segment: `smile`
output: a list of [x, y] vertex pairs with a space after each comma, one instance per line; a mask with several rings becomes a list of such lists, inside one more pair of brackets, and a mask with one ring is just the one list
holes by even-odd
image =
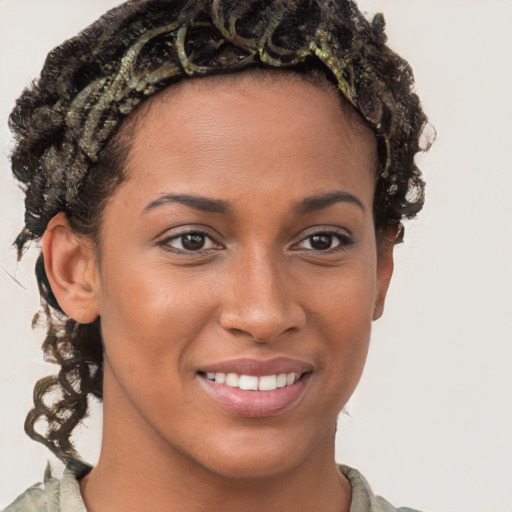
[[203, 388], [213, 401], [228, 413], [244, 417], [263, 418], [281, 413], [291, 408], [299, 402], [305, 394], [313, 371], [313, 366], [309, 363], [287, 358], [276, 358], [266, 361], [260, 361], [252, 359], [241, 359], [226, 361], [200, 369], [197, 373]]
[[209, 372], [205, 376], [210, 381], [247, 391], [273, 391], [294, 384], [302, 375], [294, 372], [260, 376], [246, 375], [239, 375], [235, 373]]

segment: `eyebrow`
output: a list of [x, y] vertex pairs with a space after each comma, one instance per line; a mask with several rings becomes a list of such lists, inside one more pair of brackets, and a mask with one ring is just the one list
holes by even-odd
[[168, 204], [175, 203], [179, 203], [184, 205], [204, 212], [215, 213], [231, 213], [232, 210], [230, 206], [226, 201], [208, 198], [202, 196], [182, 194], [163, 194], [158, 198], [150, 203], [144, 208], [143, 213], [146, 214], [158, 207]]
[[[204, 212], [225, 214], [232, 213], [232, 209], [228, 202], [222, 200], [209, 198], [202, 196], [183, 194], [172, 194], [168, 193], [162, 195], [157, 199], [148, 204], [144, 209], [142, 213], [146, 214], [159, 207], [167, 204], [178, 203]], [[298, 203], [294, 210], [298, 214], [303, 215], [327, 208], [332, 205], [340, 202], [353, 204], [359, 207], [366, 214], [366, 209], [360, 200], [352, 194], [344, 191], [332, 191], [334, 192], [325, 193], [307, 197]]]
[[366, 213], [366, 209], [360, 200], [354, 195], [348, 192], [342, 191], [334, 191], [328, 193], [320, 194], [308, 197], [301, 201], [295, 209], [296, 213], [301, 214], [306, 214], [321, 210], [339, 202], [353, 204], [360, 208], [365, 215]]

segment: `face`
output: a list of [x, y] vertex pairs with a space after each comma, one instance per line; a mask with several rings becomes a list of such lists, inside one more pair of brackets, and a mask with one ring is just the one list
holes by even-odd
[[358, 383], [366, 358], [372, 319], [379, 317], [390, 274], [390, 251], [378, 254], [372, 214], [375, 148], [373, 134], [358, 125], [333, 92], [303, 81], [278, 78], [269, 81], [252, 77], [241, 81], [213, 79], [185, 83], [157, 100], [140, 121], [127, 161], [128, 178], [115, 192], [104, 212], [96, 301], [105, 344], [105, 420], [116, 426], [118, 437], [130, 425], [147, 451], [163, 451], [221, 476], [249, 478], [282, 473], [322, 451], [333, 449], [336, 418]]

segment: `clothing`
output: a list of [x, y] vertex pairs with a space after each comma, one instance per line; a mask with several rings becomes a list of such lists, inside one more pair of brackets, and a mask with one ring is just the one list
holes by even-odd
[[[44, 483], [38, 483], [28, 489], [10, 505], [3, 512], [87, 512], [86, 508], [80, 493], [79, 481], [92, 468], [82, 463], [72, 462], [65, 469], [62, 479], [53, 478], [48, 467], [45, 473]], [[356, 470], [347, 466], [339, 465], [339, 469], [352, 485], [352, 502], [349, 512], [419, 512], [409, 508], [403, 507], [397, 509], [382, 497], [374, 495], [366, 479]]]

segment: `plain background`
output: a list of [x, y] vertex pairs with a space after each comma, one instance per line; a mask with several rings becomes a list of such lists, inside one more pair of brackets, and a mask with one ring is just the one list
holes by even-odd
[[[361, 383], [339, 424], [337, 459], [362, 471], [375, 491], [395, 503], [438, 512], [510, 512], [512, 508], [512, 276], [512, 1], [504, 0], [360, 0], [361, 9], [370, 13], [384, 12], [388, 25], [389, 44], [414, 66], [418, 92], [439, 136], [431, 152], [418, 160], [428, 182], [426, 207], [418, 219], [407, 224], [406, 241], [396, 252], [396, 267], [384, 317], [375, 324], [369, 358]], [[39, 309], [33, 268], [38, 248], [32, 249], [18, 265], [11, 243], [23, 224], [22, 195], [10, 177], [8, 157], [11, 141], [6, 122], [14, 101], [26, 84], [37, 75], [49, 50], [119, 2], [115, 0], [0, 0], [0, 279], [0, 509], [41, 477], [50, 452], [27, 438], [23, 432], [23, 420], [31, 405], [31, 390], [36, 379], [55, 372], [57, 368], [42, 362], [40, 347], [45, 332], [30, 330], [31, 317]], [[80, 432], [78, 446], [84, 457], [94, 464], [100, 447], [101, 409], [97, 408]]]

